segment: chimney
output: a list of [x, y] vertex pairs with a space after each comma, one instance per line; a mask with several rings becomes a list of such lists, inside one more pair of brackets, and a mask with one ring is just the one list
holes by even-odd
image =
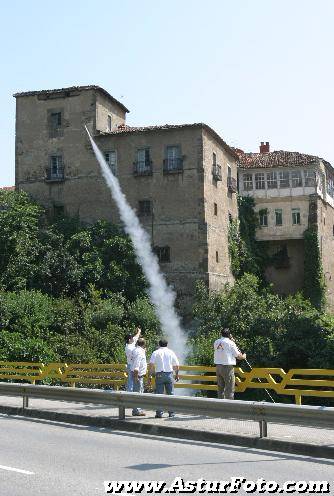
[[260, 151], [261, 155], [263, 153], [269, 153], [270, 151], [270, 149], [269, 142], [261, 142], [260, 147]]

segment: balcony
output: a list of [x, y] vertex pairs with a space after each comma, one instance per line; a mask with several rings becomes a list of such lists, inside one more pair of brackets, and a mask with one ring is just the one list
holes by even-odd
[[137, 176], [147, 176], [152, 175], [153, 171], [152, 170], [152, 161], [150, 160], [141, 160], [143, 161], [138, 161], [134, 162], [134, 175]]
[[183, 160], [182, 156], [177, 158], [167, 158], [163, 160], [163, 173], [165, 174], [169, 174], [178, 173], [183, 171]]
[[217, 164], [213, 164], [212, 169], [212, 174], [215, 181], [221, 181], [222, 179], [221, 166]]
[[46, 168], [46, 172], [45, 181], [48, 182], [61, 182], [65, 181], [64, 167], [63, 166], [59, 166], [56, 168], [51, 166]]
[[236, 193], [237, 191], [237, 182], [235, 178], [231, 177], [227, 177], [227, 185], [228, 191], [233, 192], [231, 193]]

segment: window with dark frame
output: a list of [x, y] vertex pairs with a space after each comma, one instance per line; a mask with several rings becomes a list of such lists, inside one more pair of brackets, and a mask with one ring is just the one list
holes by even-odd
[[218, 207], [217, 203], [214, 203], [214, 215], [217, 216], [218, 214]]
[[150, 216], [152, 212], [152, 209], [151, 200], [140, 200], [138, 203], [138, 212], [140, 216]]
[[216, 263], [219, 263], [219, 254], [217, 250], [216, 253]]
[[170, 247], [168, 246], [161, 247], [155, 246], [154, 248], [154, 252], [157, 256], [160, 263], [169, 263], [170, 261]]
[[282, 209], [275, 209], [275, 222], [276, 226], [282, 226], [283, 222]]
[[50, 158], [50, 166], [51, 170], [50, 171], [52, 176], [57, 176], [62, 174], [63, 170], [63, 163], [62, 156], [60, 155], [52, 155]]
[[259, 211], [259, 223], [261, 227], [267, 227], [268, 225], [268, 213], [267, 209], [263, 209]]
[[118, 174], [117, 173], [117, 155], [116, 150], [109, 150], [111, 151], [107, 151], [104, 153], [105, 159], [111, 170], [114, 175]]
[[65, 210], [65, 209], [63, 205], [55, 205], [53, 206], [54, 216], [56, 218], [60, 218], [64, 216]]
[[151, 173], [152, 169], [152, 167], [150, 155], [150, 148], [146, 147], [147, 148], [143, 148], [137, 149], [137, 159], [135, 163], [135, 172], [140, 175], [142, 174], [146, 174]]
[[292, 224], [295, 225], [300, 225], [301, 223], [300, 209], [298, 208], [292, 208]]
[[62, 119], [61, 112], [52, 112], [50, 115], [50, 120], [51, 128], [54, 130], [56, 130], [60, 128], [62, 124]]

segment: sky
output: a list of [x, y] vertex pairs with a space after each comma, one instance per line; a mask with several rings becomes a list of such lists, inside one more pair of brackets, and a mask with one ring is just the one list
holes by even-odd
[[14, 185], [15, 153], [15, 100], [12, 96], [14, 92], [93, 84], [100, 85], [131, 110], [126, 119], [129, 125], [145, 125], [204, 122], [214, 128], [228, 144], [249, 151], [258, 151], [259, 141], [270, 141], [271, 150], [288, 150], [319, 155], [334, 164], [334, 145], [332, 120], [334, 112], [334, 28], [334, 2], [330, 0], [180, 0], [102, 0], [95, 2], [84, 0], [30, 1], [12, 0], [1, 4], [0, 51], [1, 55], [0, 114], [0, 136], [2, 155], [0, 166], [0, 187]]

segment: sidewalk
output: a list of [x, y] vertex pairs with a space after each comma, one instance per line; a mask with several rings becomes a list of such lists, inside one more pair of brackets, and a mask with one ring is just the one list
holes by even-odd
[[[118, 410], [102, 405], [57, 401], [30, 399], [26, 414], [32, 417], [36, 416], [42, 418], [67, 422], [80, 423], [80, 416], [86, 425], [103, 425], [107, 427], [107, 421], [110, 421], [110, 426], [122, 430], [125, 424], [132, 430], [160, 435], [168, 435], [169, 431], [172, 438], [182, 431], [181, 437], [186, 437], [187, 431], [192, 439], [196, 439], [196, 433], [199, 440], [213, 440], [215, 435], [220, 438], [219, 442], [233, 442], [231, 444], [259, 446], [258, 441], [267, 441], [268, 449], [272, 449], [269, 441], [278, 442], [277, 447], [278, 452], [280, 445], [288, 447], [282, 450], [296, 452], [292, 448], [295, 443], [309, 445], [309, 455], [313, 454], [317, 448], [326, 448], [321, 452], [331, 454], [334, 459], [334, 430], [281, 424], [268, 424], [268, 439], [259, 439], [259, 427], [258, 422], [227, 419], [212, 418], [201, 416], [177, 414], [175, 418], [168, 418], [167, 414], [161, 419], [154, 419], [155, 412], [148, 411], [146, 417], [131, 417], [131, 410], [126, 410], [126, 422], [118, 421]], [[22, 415], [22, 397], [0, 396], [0, 413], [6, 413]], [[250, 445], [250, 440], [257, 441], [252, 443]], [[234, 438], [239, 441], [234, 443]]]

